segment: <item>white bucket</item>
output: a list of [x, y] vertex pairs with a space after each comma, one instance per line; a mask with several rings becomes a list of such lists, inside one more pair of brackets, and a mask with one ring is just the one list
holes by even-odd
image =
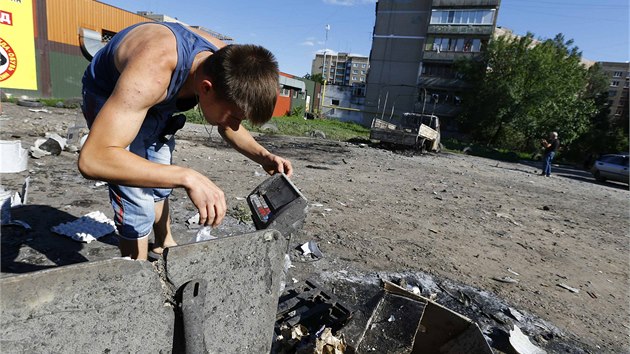
[[0, 140], [0, 173], [15, 173], [24, 171], [27, 167], [28, 155], [28, 151], [21, 146], [21, 141], [8, 141]]

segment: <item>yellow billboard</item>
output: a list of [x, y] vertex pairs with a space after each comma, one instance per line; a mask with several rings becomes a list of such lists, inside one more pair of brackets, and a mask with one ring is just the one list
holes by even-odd
[[0, 88], [7, 88], [31, 90], [37, 90], [37, 82], [33, 18], [33, 7], [32, 0], [0, 0]]

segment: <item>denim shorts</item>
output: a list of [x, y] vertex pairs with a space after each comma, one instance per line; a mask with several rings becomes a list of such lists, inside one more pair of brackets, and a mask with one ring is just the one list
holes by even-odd
[[[155, 203], [167, 199], [173, 189], [128, 187], [109, 183], [109, 195], [114, 214], [114, 220], [119, 236], [124, 239], [131, 240], [143, 239], [151, 233], [155, 219]], [[172, 161], [172, 155], [175, 145], [174, 135], [166, 143], [159, 140], [166, 123], [170, 117], [170, 114], [161, 114], [151, 111], [147, 115], [137, 136], [127, 148], [128, 151], [155, 163], [171, 165]], [[82, 110], [89, 128], [107, 99], [107, 98], [90, 92], [84, 89]]]

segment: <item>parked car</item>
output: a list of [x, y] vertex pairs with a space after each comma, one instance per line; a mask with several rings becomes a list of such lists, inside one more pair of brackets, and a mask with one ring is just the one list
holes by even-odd
[[629, 183], [629, 156], [621, 154], [610, 154], [608, 155], [604, 155], [598, 158], [592, 166], [591, 171], [596, 180], [600, 181], [611, 180], [617, 181], [625, 183]]

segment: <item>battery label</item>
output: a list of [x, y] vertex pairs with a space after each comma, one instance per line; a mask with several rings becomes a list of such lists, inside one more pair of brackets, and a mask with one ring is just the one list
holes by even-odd
[[256, 211], [260, 220], [266, 223], [271, 215], [271, 211], [268, 205], [262, 196], [258, 195], [251, 195], [250, 199], [255, 208]]

